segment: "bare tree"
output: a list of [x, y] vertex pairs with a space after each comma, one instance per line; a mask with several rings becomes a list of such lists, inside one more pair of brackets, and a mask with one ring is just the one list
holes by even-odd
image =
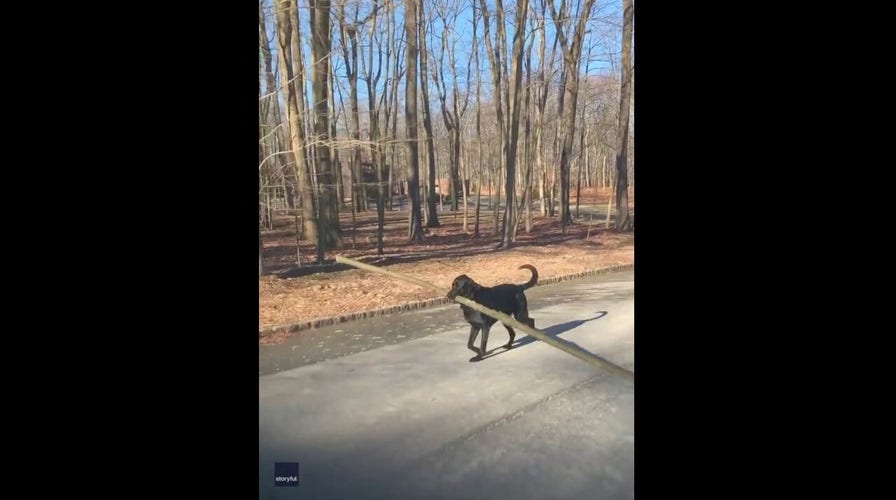
[[[514, 234], [516, 203], [515, 195], [517, 146], [518, 142], [524, 44], [528, 6], [528, 0], [518, 0], [516, 12], [510, 71], [508, 71], [502, 55], [506, 54], [506, 36], [503, 0], [496, 0], [495, 5], [496, 31], [493, 44], [490, 34], [491, 28], [490, 14], [485, 0], [480, 0], [484, 24], [485, 38], [491, 69], [498, 126], [501, 142], [502, 160], [505, 184], [505, 207], [501, 233], [502, 239], [499, 248], [509, 248]], [[512, 78], [513, 81], [503, 82]], [[505, 119], [505, 105], [507, 110]]]
[[[392, 201], [391, 194], [392, 186], [398, 183], [397, 175], [399, 160], [398, 154], [399, 150], [398, 131], [397, 125], [399, 112], [398, 97], [398, 87], [402, 77], [406, 77], [406, 68], [402, 65], [401, 61], [406, 59], [406, 54], [402, 54], [402, 46], [397, 44], [398, 34], [398, 23], [396, 22], [397, 10], [393, 9], [393, 14], [390, 18], [391, 33], [392, 33], [390, 45], [394, 54], [395, 74], [391, 81], [390, 100], [391, 104], [386, 105], [387, 112], [385, 118], [386, 130], [390, 129], [389, 121], [390, 113], [387, 111], [391, 110], [391, 130], [389, 134], [391, 144], [390, 149], [392, 161], [391, 162], [392, 168], [389, 169], [389, 179], [388, 183], [390, 187], [389, 193], [387, 196], [387, 202], [392, 210]], [[404, 49], [406, 53], [407, 48], [405, 44]]]
[[426, 141], [428, 176], [428, 198], [426, 206], [426, 227], [440, 227], [436, 206], [436, 186], [438, 179], [436, 172], [433, 131], [430, 109], [428, 83], [428, 58], [426, 21], [422, 1], [418, 5], [418, 37], [420, 48], [419, 52], [421, 69], [419, 73], [423, 103], [422, 113], [423, 117], [424, 131], [426, 135]]
[[631, 90], [632, 72], [633, 74], [632, 62], [633, 4], [633, 0], [623, 0], [624, 17], [622, 43], [623, 47], [622, 56], [622, 74], [620, 94], [619, 122], [617, 128], [616, 153], [616, 166], [617, 174], [616, 193], [617, 211], [615, 227], [616, 231], [630, 231], [633, 227], [633, 222], [630, 217], [628, 206], [628, 183], [627, 160]]
[[[449, 46], [449, 38], [452, 32], [452, 28], [456, 23], [459, 11], [457, 4], [449, 5], [449, 1], [443, 1], [436, 12], [442, 22], [441, 47], [438, 58], [438, 64], [432, 66], [431, 70], [439, 98], [443, 121], [449, 136], [449, 172], [451, 207], [453, 211], [458, 211], [458, 189], [463, 189], [464, 195], [467, 191], [461, 185], [460, 175], [461, 143], [461, 121], [469, 103], [470, 92], [468, 87], [463, 99], [463, 105], [459, 106], [460, 99], [457, 78], [455, 50], [456, 46], [456, 41]], [[447, 53], [452, 77], [452, 100], [450, 108], [447, 102], [447, 90], [445, 74], [445, 57]], [[476, 51], [476, 22], [474, 18], [474, 37], [473, 46]], [[467, 81], [469, 81], [471, 60], [469, 58], [467, 68]]]
[[[371, 146], [370, 157], [375, 169], [377, 177], [377, 255], [383, 255], [383, 242], [385, 194], [383, 171], [385, 164], [385, 150], [380, 143], [379, 115], [383, 105], [383, 100], [387, 93], [383, 91], [379, 104], [376, 98], [378, 86], [381, 77], [383, 50], [375, 50], [377, 29], [377, 15], [380, 8], [379, 0], [374, 0], [374, 5], [370, 17], [370, 25], [368, 33], [368, 44], [367, 63], [362, 57], [361, 61], [363, 77], [367, 87], [369, 120], [370, 124], [369, 138]], [[389, 52], [386, 52], [386, 81], [389, 77]], [[374, 67], [374, 53], [378, 53]], [[386, 114], [388, 123], [388, 110]]]
[[411, 201], [411, 206], [409, 226], [409, 240], [421, 242], [424, 238], [420, 205], [419, 158], [418, 152], [417, 113], [417, 73], [418, 55], [417, 32], [417, 0], [406, 0], [405, 16], [406, 56], [406, 82], [405, 105], [405, 118], [408, 159], [407, 175], [408, 179], [408, 189]]
[[261, 236], [261, 232], [259, 230], [259, 276], [264, 276], [263, 255], [263, 245]]
[[[526, 170], [525, 175], [522, 205], [525, 211], [525, 232], [529, 234], [532, 230], [531, 203], [530, 198], [531, 194], [532, 172], [532, 168], [530, 156], [531, 152], [530, 136], [531, 130], [531, 110], [530, 106], [531, 100], [532, 79], [531, 72], [531, 55], [534, 42], [534, 37], [528, 47], [525, 63], [526, 69], [525, 102], [524, 108], [526, 112], [524, 137], [525, 147], [524, 163]], [[513, 229], [514, 233], [513, 238], [515, 241], [517, 229], [519, 225], [515, 224]]]
[[[581, 124], [580, 130], [579, 149], [576, 160], [577, 168], [576, 199], [576, 218], [579, 218], [579, 212], [581, 197], [581, 191], [582, 175], [583, 169], [587, 168], [587, 139], [590, 126], [586, 121], [586, 116], [587, 100], [586, 103], [580, 107], [581, 111], [581, 117], [579, 121]], [[586, 56], [585, 73], [585, 78], [584, 82], [587, 90], [588, 77], [590, 66], [590, 59], [592, 47], [590, 47]]]
[[[341, 205], [345, 205], [344, 201], [339, 200], [345, 200], [342, 179], [342, 166], [339, 155], [338, 141], [331, 140], [327, 142], [330, 149], [330, 158], [335, 186], [333, 193], [333, 197], [334, 211], [338, 217], [339, 210]], [[337, 92], [333, 90], [340, 88], [336, 85], [335, 72], [335, 58], [331, 56], [328, 59], [328, 98], [330, 133], [329, 137], [334, 139], [338, 137], [338, 131], [337, 133], [339, 115], [335, 97]], [[344, 101], [340, 93], [340, 97], [342, 112], [342, 116], [346, 117]]]
[[302, 200], [303, 234], [314, 241], [318, 238], [318, 226], [314, 211], [315, 199], [305, 153], [305, 128], [302, 122], [305, 112], [304, 82], [305, 78], [298, 29], [298, 11], [293, 0], [277, 0], [276, 17], [281, 83], [285, 96], [288, 131], [292, 148], [292, 163]]
[[[506, 54], [505, 46], [506, 42], [503, 10], [501, 0], [496, 5], [496, 16], [498, 16], [494, 43], [491, 36], [491, 20], [489, 11], [485, 0], [479, 0], [483, 19], [485, 44], [487, 57], [489, 61], [494, 92], [493, 96], [495, 108], [497, 126], [500, 139], [500, 148], [503, 152], [505, 145], [504, 140], [506, 139], [505, 130], [502, 88], [505, 77], [505, 68], [502, 56]], [[498, 232], [497, 206], [500, 202], [500, 190], [498, 190], [498, 199], [492, 204], [494, 231]], [[500, 159], [502, 163], [505, 158], [503, 154]], [[504, 165], [499, 165], [498, 170]], [[489, 194], [492, 195], [492, 189]]]
[[[278, 91], [273, 69], [272, 57], [267, 26], [267, 19], [264, 10], [264, 0], [260, 0], [259, 5], [259, 16], [260, 46], [262, 57], [266, 88], [266, 96], [260, 96], [260, 107], [265, 111], [261, 112], [266, 115], [270, 112], [270, 117], [265, 116], [260, 123], [264, 128], [261, 143], [264, 155], [263, 160], [271, 155], [269, 160], [273, 165], [272, 171], [282, 178], [286, 194], [287, 208], [293, 208], [293, 201], [295, 197], [294, 188], [296, 181], [294, 175], [290, 175], [293, 170], [283, 168], [282, 156], [271, 153], [282, 151], [280, 144], [281, 135], [278, 131], [283, 123], [278, 96]], [[261, 84], [258, 89], [261, 91]]]
[[477, 10], [474, 3], [473, 8], [473, 44], [474, 60], [476, 79], [476, 111], [475, 124], [477, 148], [477, 179], [476, 181], [477, 191], [474, 220], [474, 238], [480, 237], [480, 219], [481, 197], [483, 178], [482, 151], [481, 118], [481, 75], [479, 57], [479, 43], [477, 34], [478, 18]]
[[585, 4], [578, 12], [578, 20], [571, 39], [567, 37], [565, 22], [567, 7], [566, 0], [562, 0], [559, 14], [552, 1], [548, 4], [550, 8], [562, 49], [565, 62], [564, 66], [565, 72], [562, 81], [561, 100], [566, 93], [569, 98], [568, 107], [561, 113], [565, 123], [562, 132], [560, 155], [561, 209], [561, 219], [564, 235], [567, 224], [572, 222], [569, 208], [570, 186], [570, 162], [574, 138], [579, 82], [579, 64], [585, 32], [586, 22], [590, 15], [595, 0], [585, 0]]
[[516, 218], [515, 194], [516, 180], [516, 167], [520, 121], [523, 57], [526, 22], [528, 11], [528, 0], [518, 0], [516, 11], [511, 73], [513, 78], [513, 83], [508, 89], [511, 120], [508, 135], [505, 165], [506, 169], [506, 180], [505, 186], [506, 198], [503, 231], [501, 248], [509, 248], [515, 236]]
[[399, 113], [398, 104], [398, 88], [405, 71], [402, 62], [404, 58], [402, 52], [403, 46], [398, 44], [399, 32], [404, 27], [399, 27], [396, 20], [397, 12], [392, 0], [387, 0], [392, 7], [391, 14], [387, 19], [386, 33], [385, 37], [390, 41], [386, 46], [386, 67], [385, 84], [388, 88], [384, 90], [381, 97], [383, 101], [384, 129], [385, 142], [382, 147], [382, 161], [385, 165], [386, 144], [388, 144], [391, 160], [385, 192], [385, 205], [392, 211], [392, 190], [395, 183], [394, 173], [398, 171], [398, 161], [397, 118]]
[[[539, 192], [541, 215], [547, 216], [549, 207], [553, 215], [552, 197], [548, 193], [549, 188], [547, 180], [547, 163], [545, 159], [546, 152], [544, 134], [546, 128], [545, 121], [546, 105], [550, 87], [549, 82], [553, 79], [554, 69], [554, 61], [558, 40], [555, 34], [552, 50], [550, 54], [550, 59], [546, 61], [547, 30], [545, 25], [546, 11], [546, 1], [542, 0], [540, 4], [541, 10], [539, 15], [535, 16], [539, 37], [539, 70], [535, 84], [535, 120], [534, 133], [536, 166], [539, 173]], [[551, 199], [551, 207], [546, 206], [546, 200]]]
[[330, 0], [309, 0], [310, 12], [310, 23], [312, 34], [312, 57], [313, 61], [312, 88], [314, 107], [314, 130], [315, 134], [314, 151], [315, 163], [318, 182], [318, 221], [319, 227], [317, 251], [317, 263], [323, 263], [325, 251], [341, 246], [341, 232], [339, 224], [334, 175], [330, 146], [330, 112], [329, 107], [330, 81], [331, 26], [330, 21]]
[[[262, 276], [264, 273], [263, 258], [263, 245], [261, 233], [261, 229], [260, 226], [258, 234], [259, 244], [259, 276]], [[264, 161], [264, 156], [262, 151], [261, 144], [263, 137], [262, 130], [263, 129], [259, 128], [259, 149], [260, 163]], [[259, 194], [262, 189], [261, 176], [259, 176], [258, 180]], [[259, 212], [259, 225], [261, 225], [261, 212]]]
[[[259, 20], [260, 24], [259, 35], [260, 46], [259, 57], [259, 132], [259, 158], [258, 187], [259, 227], [267, 226], [266, 211], [264, 205], [265, 171], [270, 169], [265, 168], [268, 152], [266, 145], [266, 138], [269, 121], [269, 101], [262, 93], [262, 78], [264, 62], [270, 63], [271, 58], [266, 32], [266, 24], [262, 0], [259, 4]], [[272, 91], [273, 85], [268, 82], [268, 92]], [[260, 275], [262, 265], [260, 260]]]
[[339, 30], [343, 55], [345, 61], [346, 75], [349, 85], [350, 116], [349, 120], [351, 137], [353, 141], [350, 165], [353, 186], [352, 195], [355, 211], [367, 211], [366, 189], [362, 186], [361, 163], [360, 130], [360, 124], [358, 94], [358, 29], [375, 14], [377, 7], [363, 20], [359, 19], [359, 10], [357, 2], [355, 5], [353, 21], [347, 20], [345, 9], [346, 0], [337, 0], [336, 16], [339, 22]]

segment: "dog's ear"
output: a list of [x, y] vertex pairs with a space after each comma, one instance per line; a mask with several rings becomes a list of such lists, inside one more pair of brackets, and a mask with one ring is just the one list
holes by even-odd
[[452, 284], [447, 296], [452, 299], [458, 295], [462, 295], [463, 284], [466, 280], [466, 275], [460, 275], [453, 280]]
[[466, 279], [466, 275], [460, 275], [453, 280], [451, 287], [454, 290], [459, 290], [463, 283]]
[[466, 276], [462, 284], [461, 292], [462, 296], [471, 297], [480, 287], [476, 282]]

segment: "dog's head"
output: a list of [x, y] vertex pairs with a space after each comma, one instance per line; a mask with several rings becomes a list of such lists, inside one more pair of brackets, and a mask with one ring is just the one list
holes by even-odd
[[466, 275], [461, 275], [453, 280], [452, 286], [447, 295], [448, 298], [453, 300], [455, 297], [460, 296], [467, 298], [472, 298], [475, 291], [481, 287], [478, 284]]

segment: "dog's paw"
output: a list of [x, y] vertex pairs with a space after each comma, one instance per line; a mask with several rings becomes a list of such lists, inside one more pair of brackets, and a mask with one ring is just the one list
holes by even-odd
[[469, 362], [477, 362], [482, 360], [484, 358], [480, 355], [477, 355], [469, 359]]
[[512, 349], [513, 346], [512, 343], [508, 343], [504, 345], [504, 348], [508, 350]]

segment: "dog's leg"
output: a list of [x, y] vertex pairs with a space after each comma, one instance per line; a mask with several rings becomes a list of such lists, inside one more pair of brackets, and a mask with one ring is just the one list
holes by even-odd
[[524, 293], [520, 293], [517, 297], [518, 305], [517, 311], [515, 312], [514, 317], [518, 321], [527, 325], [532, 328], [535, 328], [534, 319], [530, 318], [529, 316], [527, 300]]
[[507, 330], [508, 330], [509, 336], [509, 341], [504, 346], [507, 350], [511, 349], [515, 338], [515, 331], [510, 326], [504, 325]]
[[467, 347], [478, 355], [470, 359], [470, 361], [478, 361], [484, 355], [484, 351], [481, 351], [473, 345], [479, 332], [480, 328], [479, 326], [471, 325], [471, 328]]
[[481, 356], [485, 355], [487, 351], [487, 343], [491, 325], [486, 325], [482, 326], [481, 349]]

